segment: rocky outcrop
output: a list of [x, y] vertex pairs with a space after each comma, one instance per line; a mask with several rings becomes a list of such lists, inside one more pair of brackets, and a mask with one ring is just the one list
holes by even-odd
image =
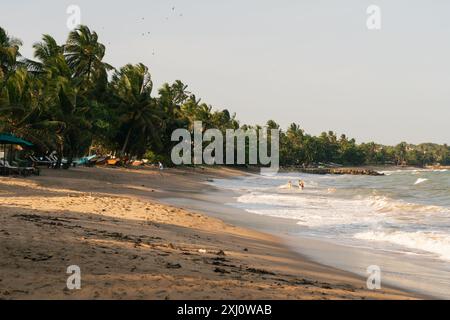
[[379, 176], [383, 176], [384, 174], [371, 169], [359, 168], [301, 168], [297, 170], [304, 173], [315, 174], [332, 174], [341, 175], [345, 174], [354, 175], [360, 175]]

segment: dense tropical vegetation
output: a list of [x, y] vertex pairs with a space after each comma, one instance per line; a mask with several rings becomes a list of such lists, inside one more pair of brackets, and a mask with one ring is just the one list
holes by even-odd
[[[33, 45], [35, 56], [31, 59], [20, 56], [21, 41], [11, 36], [0, 26], [0, 131], [13, 133], [32, 142], [39, 154], [55, 150], [60, 158], [65, 157], [68, 161], [91, 152], [141, 158], [145, 157], [152, 161], [160, 160], [170, 164], [169, 158], [172, 147], [178, 142], [171, 142], [171, 133], [178, 128], [192, 129], [194, 121], [202, 121], [205, 128], [217, 128], [221, 130], [252, 127], [247, 125], [241, 125], [228, 110], [216, 110], [199, 99], [187, 89], [187, 85], [178, 80], [171, 84], [165, 84], [153, 95], [154, 87], [148, 67], [142, 64], [129, 64], [116, 69], [104, 61], [106, 47], [99, 42], [98, 35], [85, 26], [81, 26], [70, 33], [65, 44], [59, 44], [49, 35], [44, 35], [41, 41]], [[353, 165], [368, 164], [403, 164], [420, 165], [436, 163], [450, 164], [450, 149], [447, 145], [423, 144], [417, 146], [403, 143], [393, 147], [370, 143], [359, 144], [343, 135], [338, 138], [334, 132], [323, 133], [319, 136], [308, 135], [296, 124], [292, 124], [285, 132], [272, 120], [267, 123], [268, 128], [280, 129], [280, 164], [285, 165], [296, 165], [329, 162]]]

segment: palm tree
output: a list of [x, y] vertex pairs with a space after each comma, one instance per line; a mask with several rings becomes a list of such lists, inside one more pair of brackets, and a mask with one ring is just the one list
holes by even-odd
[[69, 79], [71, 76], [71, 71], [64, 57], [64, 45], [58, 45], [55, 39], [49, 35], [43, 35], [42, 41], [34, 44], [33, 46], [34, 50], [34, 57], [37, 61], [26, 59], [24, 61], [29, 71], [37, 76], [45, 74], [49, 78], [59, 76], [63, 76]]
[[9, 36], [5, 30], [0, 27], [0, 113], [3, 117], [2, 126], [1, 130], [19, 133], [19, 131], [29, 124], [31, 117], [35, 110], [38, 93], [39, 93], [38, 82], [31, 79], [23, 63], [19, 60], [20, 56], [19, 49], [22, 43], [19, 39]]
[[[48, 35], [44, 35], [42, 41], [33, 45], [34, 50], [34, 56], [36, 61], [25, 59], [24, 63], [28, 68], [29, 73], [33, 78], [36, 83], [42, 83], [43, 91], [36, 106], [37, 109], [35, 113], [38, 113], [42, 122], [39, 122], [37, 127], [52, 133], [53, 139], [45, 142], [54, 150], [56, 149], [59, 155], [59, 159], [66, 155], [69, 166], [74, 156], [85, 150], [91, 139], [90, 128], [92, 127], [89, 111], [92, 102], [79, 90], [79, 81], [72, 76], [72, 71], [68, 64], [64, 55], [65, 45], [58, 45], [54, 38]], [[37, 134], [43, 134], [39, 130]]]
[[295, 123], [291, 123], [286, 133], [289, 139], [296, 140], [296, 142], [301, 143], [304, 133], [304, 132], [299, 125]]
[[0, 27], [0, 99], [4, 88], [9, 78], [14, 72], [19, 65], [17, 60], [20, 56], [19, 49], [22, 44], [21, 40], [10, 36], [7, 33], [4, 29]]
[[53, 120], [51, 116], [53, 112], [50, 107], [54, 100], [50, 91], [50, 87], [45, 85], [43, 81], [29, 73], [25, 68], [20, 67], [10, 76], [5, 86], [5, 90], [7, 93], [5, 103], [0, 108], [0, 116], [4, 120], [0, 131], [12, 132], [27, 139], [44, 151], [56, 146], [58, 128], [62, 126], [61, 122]]
[[119, 114], [121, 121], [123, 127], [127, 128], [123, 144], [121, 150], [121, 154], [125, 154], [129, 149], [130, 140], [133, 133], [138, 135], [138, 139], [142, 141], [142, 137], [152, 136], [155, 143], [159, 143], [159, 138], [156, 133], [158, 125], [157, 125], [160, 120], [158, 111], [154, 100], [151, 96], [153, 85], [150, 74], [147, 67], [142, 64], [133, 65], [128, 64], [114, 74], [111, 83], [112, 90], [119, 103]]
[[397, 164], [401, 165], [405, 164], [406, 157], [408, 149], [408, 145], [406, 142], [402, 142], [395, 146], [395, 154], [397, 162]]
[[114, 69], [112, 66], [102, 61], [105, 54], [105, 46], [98, 42], [98, 36], [96, 32], [92, 32], [87, 26], [82, 25], [70, 33], [65, 46], [65, 55], [68, 65], [72, 69], [74, 78], [79, 79], [82, 84], [87, 87], [94, 85], [99, 81], [106, 83], [107, 81], [107, 72]]
[[87, 150], [91, 143], [92, 138], [90, 130], [92, 125], [90, 118], [86, 116], [89, 110], [89, 105], [85, 98], [80, 99], [77, 93], [77, 88], [74, 88], [70, 82], [68, 82], [59, 86], [59, 90], [57, 104], [53, 108], [54, 112], [53, 119], [63, 125], [57, 133], [61, 136], [60, 143], [58, 147], [59, 158], [60, 160], [64, 154], [67, 158], [67, 166], [70, 166], [74, 157]]
[[[194, 121], [199, 120], [197, 117], [197, 109], [198, 109], [201, 102], [201, 99], [197, 99], [195, 95], [192, 94], [180, 107], [180, 113], [181, 117], [185, 120], [187, 127], [188, 130], [193, 130], [193, 127]], [[166, 89], [167, 91], [167, 86]]]

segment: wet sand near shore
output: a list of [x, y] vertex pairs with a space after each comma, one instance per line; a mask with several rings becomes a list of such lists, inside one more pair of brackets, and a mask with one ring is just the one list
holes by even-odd
[[[275, 236], [235, 226], [210, 216], [163, 203], [158, 199], [195, 196], [211, 189], [205, 182], [210, 179], [231, 177], [246, 173], [224, 168], [168, 169], [162, 175], [155, 169], [75, 168], [68, 170], [45, 169], [39, 177], [20, 178], [0, 177], [0, 299], [413, 299], [422, 297], [400, 290], [387, 288], [377, 291], [366, 290], [364, 279], [349, 273], [317, 264], [290, 250]], [[67, 268], [70, 264], [81, 267], [81, 290], [67, 290]]]

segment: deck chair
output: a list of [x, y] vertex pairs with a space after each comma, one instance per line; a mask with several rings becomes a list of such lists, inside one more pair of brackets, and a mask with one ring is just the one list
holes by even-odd
[[51, 167], [53, 164], [53, 162], [48, 159], [44, 159], [43, 156], [40, 160], [38, 157], [33, 156], [29, 156], [29, 158], [33, 163], [33, 164], [37, 166], [42, 165], [46, 165], [44, 166]]
[[24, 167], [14, 166], [10, 165], [8, 161], [6, 160], [0, 160], [0, 165], [2, 165], [6, 168], [12, 171], [22, 175], [25, 176], [32, 174], [40, 175], [39, 174], [39, 169], [37, 169], [33, 167]]
[[49, 155], [44, 157], [45, 159], [51, 162], [51, 167], [54, 168], [55, 168], [58, 162], [58, 158], [56, 156], [52, 155]]
[[10, 173], [17, 174], [21, 174], [21, 170], [17, 167], [11, 166], [8, 161], [4, 160], [0, 160], [0, 166], [2, 166], [5, 171], [9, 174]]

